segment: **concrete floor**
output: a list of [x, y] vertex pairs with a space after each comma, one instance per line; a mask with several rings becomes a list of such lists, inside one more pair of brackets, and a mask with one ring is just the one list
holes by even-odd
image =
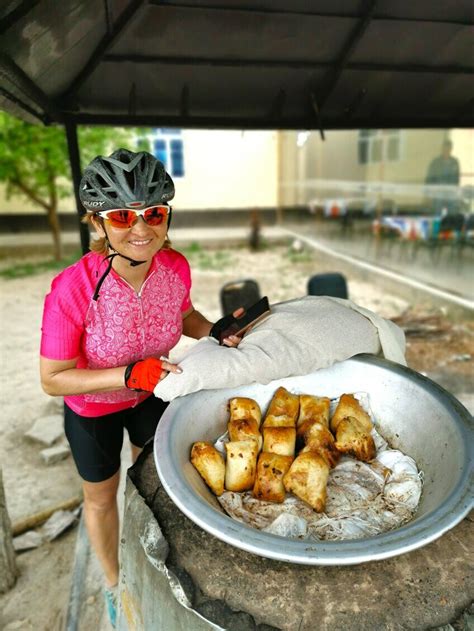
[[[443, 248], [438, 259], [432, 257], [432, 252], [425, 248], [420, 248], [414, 259], [412, 243], [403, 244], [385, 241], [377, 244], [370, 231], [370, 224], [366, 222], [356, 223], [352, 230], [343, 231], [339, 223], [311, 218], [297, 223], [288, 221], [276, 226], [263, 226], [261, 232], [263, 239], [269, 242], [286, 242], [298, 237], [310, 239], [321, 247], [327, 248], [342, 255], [349, 256], [384, 270], [388, 270], [418, 281], [429, 286], [473, 302], [474, 309], [474, 249], [466, 247], [461, 257], [454, 255], [448, 247]], [[192, 243], [230, 245], [248, 240], [250, 230], [248, 226], [228, 228], [214, 227], [174, 228], [170, 233], [174, 245], [179, 248]], [[26, 247], [33, 253], [43, 251], [53, 245], [50, 233], [22, 233], [20, 234], [0, 234], [0, 257], [11, 256], [20, 248], [24, 252]], [[79, 234], [75, 232], [66, 232], [61, 236], [66, 249], [80, 248]]]

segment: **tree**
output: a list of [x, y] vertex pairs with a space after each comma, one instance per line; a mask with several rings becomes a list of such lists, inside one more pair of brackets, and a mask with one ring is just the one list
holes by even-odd
[[[59, 200], [72, 195], [72, 186], [65, 131], [62, 126], [49, 126], [31, 125], [0, 111], [0, 181], [6, 184], [7, 197], [20, 195], [46, 211], [49, 226], [52, 234], [54, 247], [54, 256], [57, 261], [61, 258], [61, 243], [58, 210]], [[79, 141], [82, 163], [86, 164], [97, 155], [106, 155], [119, 146], [134, 147], [137, 130], [129, 130], [106, 127], [79, 127]], [[141, 144], [145, 141], [143, 133]]]

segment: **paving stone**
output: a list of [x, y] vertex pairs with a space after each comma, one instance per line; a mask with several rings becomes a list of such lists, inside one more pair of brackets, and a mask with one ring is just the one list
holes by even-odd
[[69, 456], [70, 450], [68, 446], [64, 445], [58, 445], [56, 446], [50, 447], [43, 449], [40, 453], [42, 459], [44, 463], [48, 466], [52, 465], [64, 459]]
[[55, 442], [64, 435], [63, 424], [63, 416], [58, 414], [45, 416], [36, 420], [32, 427], [23, 435], [28, 439], [47, 446], [51, 446]]
[[42, 535], [49, 541], [53, 540], [77, 521], [75, 514], [71, 511], [58, 510], [48, 519], [42, 527], [41, 530]]
[[13, 539], [13, 543], [14, 549], [18, 552], [28, 550], [39, 547], [44, 541], [43, 536], [39, 533], [32, 530], [18, 536]]

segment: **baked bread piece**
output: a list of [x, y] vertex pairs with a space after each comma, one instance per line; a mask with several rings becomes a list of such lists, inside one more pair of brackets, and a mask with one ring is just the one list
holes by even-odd
[[285, 490], [283, 482], [283, 477], [289, 469], [293, 461], [294, 457], [262, 452], [258, 459], [255, 483], [253, 490], [253, 496], [257, 499], [264, 501], [279, 503], [283, 502], [285, 498]]
[[263, 443], [263, 452], [267, 452], [284, 456], [290, 456], [294, 457], [295, 453], [296, 429], [293, 427], [263, 427], [263, 434], [264, 438]]
[[231, 420], [228, 424], [228, 429], [230, 441], [255, 440], [258, 446], [258, 451], [261, 451], [263, 440], [257, 421], [253, 418], [241, 418], [239, 419]]
[[366, 424], [361, 423], [358, 418], [350, 416], [341, 420], [338, 424], [336, 432], [336, 441], [335, 445], [338, 451], [354, 456], [356, 459], [367, 462], [375, 458], [376, 450], [372, 435], [366, 431]]
[[311, 451], [317, 453], [323, 457], [331, 468], [335, 467], [340, 457], [340, 452], [337, 450], [334, 437], [328, 428], [321, 423], [316, 422], [307, 428], [304, 434], [304, 438], [305, 446], [302, 451], [304, 452]]
[[372, 423], [369, 415], [362, 407], [356, 398], [351, 394], [343, 394], [340, 398], [339, 402], [330, 423], [330, 427], [333, 433], [336, 432], [338, 425], [341, 420], [350, 416], [356, 418], [367, 433], [370, 433], [372, 429]]
[[274, 394], [267, 411], [263, 425], [263, 427], [295, 427], [299, 409], [299, 396], [290, 393], [283, 387], [279, 387]]
[[242, 441], [229, 442], [225, 444], [226, 453], [225, 480], [225, 488], [229, 491], [240, 492], [252, 489], [255, 481], [258, 447], [255, 440], [246, 440]]
[[325, 508], [326, 498], [326, 489], [330, 468], [326, 461], [319, 455], [309, 450], [308, 452], [299, 454], [292, 464], [289, 470], [283, 477], [283, 481], [286, 491], [291, 492], [298, 497], [307, 503], [317, 512], [323, 512]]
[[191, 450], [191, 462], [196, 469], [215, 495], [219, 496], [224, 492], [225, 462], [223, 457], [211, 443], [202, 441], [194, 443]]
[[253, 419], [257, 422], [258, 427], [260, 427], [262, 415], [260, 407], [256, 401], [252, 399], [243, 397], [236, 397], [229, 400], [230, 420]]
[[318, 422], [329, 428], [330, 404], [330, 399], [327, 397], [318, 397], [311, 395], [300, 395], [300, 405], [299, 414], [297, 422], [297, 428], [298, 436], [303, 435], [306, 429], [307, 424]]

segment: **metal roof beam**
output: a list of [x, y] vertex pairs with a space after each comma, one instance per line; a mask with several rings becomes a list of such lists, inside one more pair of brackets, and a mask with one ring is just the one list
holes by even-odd
[[0, 21], [0, 35], [4, 33], [23, 17], [28, 14], [30, 10], [39, 4], [40, 0], [24, 0], [14, 9], [3, 18]]
[[[249, 5], [244, 5], [236, 6], [195, 4], [190, 2], [178, 2], [158, 0], [150, 0], [149, 4], [157, 8], [166, 9], [180, 9], [212, 12], [238, 12], [246, 14], [277, 15], [285, 16], [290, 15], [314, 17], [345, 18], [358, 20], [362, 17], [361, 14], [350, 13], [320, 12], [316, 12], [288, 9], [265, 7], [257, 7]], [[373, 20], [388, 20], [392, 21], [434, 23], [450, 24], [460, 26], [470, 26], [473, 24], [472, 20], [468, 21], [443, 19], [423, 18], [393, 15], [382, 12], [373, 16]]]
[[378, 0], [365, 0], [365, 5], [363, 15], [359, 22], [354, 28], [343, 46], [340, 54], [332, 70], [330, 70], [322, 82], [322, 89], [317, 90], [317, 97], [319, 110], [322, 111], [325, 104], [335, 87], [344, 69], [347, 65], [350, 57], [369, 26], [373, 16]]
[[[330, 69], [334, 65], [330, 62], [316, 62], [304, 60], [292, 60], [238, 59], [186, 57], [179, 57], [111, 54], [104, 56], [102, 62], [107, 63], [159, 64], [166, 65], [186, 66], [245, 67], [265, 68], [280, 67], [299, 69]], [[358, 62], [359, 63], [347, 63], [344, 69], [383, 72], [396, 72], [450, 74], [474, 74], [474, 67], [458, 66], [435, 66], [420, 64], [383, 64]]]
[[4, 76], [6, 80], [29, 99], [33, 101], [45, 115], [43, 122], [47, 123], [53, 121], [61, 122], [63, 118], [63, 114], [53, 101], [51, 101], [26, 73], [9, 57], [5, 53], [0, 53], [0, 74]]
[[43, 114], [37, 111], [33, 108], [25, 103], [20, 99], [11, 93], [7, 90], [0, 86], [0, 94], [13, 103], [19, 107], [24, 111], [34, 117], [44, 125], [47, 121], [43, 115]]
[[127, 7], [118, 18], [113, 28], [112, 33], [108, 30], [94, 51], [89, 60], [84, 67], [72, 82], [67, 90], [61, 97], [61, 102], [70, 100], [87, 80], [98, 66], [107, 50], [113, 45], [145, 2], [147, 0], [132, 0]]
[[[292, 130], [311, 129], [315, 130], [319, 129], [314, 117], [292, 117], [282, 118], [278, 120], [259, 117], [248, 118], [240, 117], [229, 118], [212, 116], [203, 117], [195, 116], [179, 116], [156, 114], [147, 114], [131, 117], [125, 113], [113, 115], [87, 114], [77, 114], [74, 118], [75, 123], [79, 125], [96, 125], [160, 127], [166, 127], [208, 129], [245, 129], [262, 130], [285, 129]], [[418, 119], [413, 118], [377, 119], [377, 127], [386, 129], [413, 128], [449, 128], [453, 127], [470, 128], [474, 126], [474, 116], [472, 111], [469, 116], [461, 117], [452, 115], [447, 117], [425, 117]], [[335, 125], [329, 118], [326, 122], [325, 129], [346, 129], [373, 128], [373, 120], [370, 116], [362, 117], [353, 116], [342, 120], [338, 118]]]

